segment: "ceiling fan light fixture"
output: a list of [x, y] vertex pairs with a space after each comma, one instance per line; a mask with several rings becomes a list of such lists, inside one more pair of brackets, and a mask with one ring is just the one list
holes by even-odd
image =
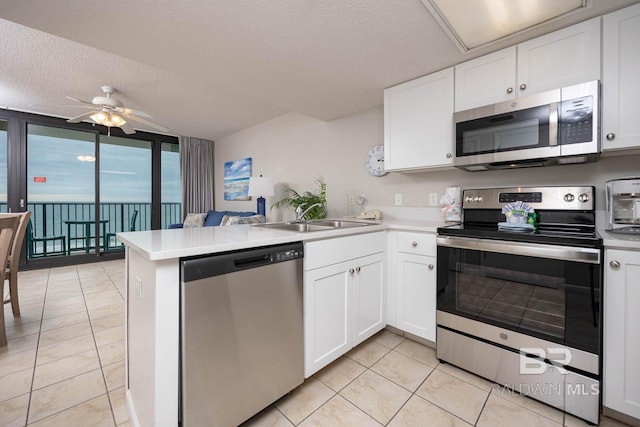
[[99, 124], [103, 125], [107, 127], [119, 127], [127, 123], [125, 119], [119, 115], [115, 113], [107, 112], [100, 111], [90, 116], [92, 120]]

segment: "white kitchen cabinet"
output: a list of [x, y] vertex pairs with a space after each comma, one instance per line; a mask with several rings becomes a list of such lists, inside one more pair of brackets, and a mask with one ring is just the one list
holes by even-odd
[[368, 234], [305, 243], [304, 302], [305, 357], [305, 378], [310, 376], [368, 338], [384, 328], [386, 324], [386, 313], [385, 298], [386, 294], [385, 265], [386, 232]]
[[637, 75], [640, 68], [640, 4], [616, 11], [603, 17], [603, 51], [602, 82], [602, 151], [635, 148], [640, 148], [640, 122], [638, 118], [640, 107], [637, 102], [640, 97], [640, 80]]
[[384, 90], [384, 154], [385, 170], [398, 171], [452, 166], [453, 157], [453, 98], [454, 88], [453, 69], [449, 68]]
[[396, 310], [397, 320], [397, 327], [402, 330], [431, 341], [436, 342], [436, 238], [434, 234], [427, 233], [397, 232], [396, 241], [397, 252], [395, 257], [397, 304]]
[[525, 96], [545, 91], [599, 79], [600, 75], [600, 17], [589, 20], [487, 55], [466, 62], [455, 66], [455, 111], [461, 111], [476, 107], [515, 99], [520, 96]]
[[604, 341], [603, 406], [640, 420], [640, 359], [640, 336], [636, 330], [640, 322], [640, 311], [637, 306], [640, 299], [640, 251], [629, 251], [613, 249], [606, 249], [605, 254], [604, 297]]

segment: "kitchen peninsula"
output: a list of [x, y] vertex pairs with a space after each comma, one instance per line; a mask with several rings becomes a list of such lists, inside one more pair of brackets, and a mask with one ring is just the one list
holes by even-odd
[[161, 425], [174, 426], [178, 424], [179, 380], [180, 278], [180, 258], [260, 247], [300, 241], [309, 242], [380, 232], [390, 229], [415, 231], [434, 234], [441, 221], [388, 221], [383, 224], [377, 224], [359, 227], [302, 233], [245, 225], [119, 233], [117, 238], [126, 245], [127, 305], [126, 370], [127, 374], [126, 393], [130, 416], [135, 425]]

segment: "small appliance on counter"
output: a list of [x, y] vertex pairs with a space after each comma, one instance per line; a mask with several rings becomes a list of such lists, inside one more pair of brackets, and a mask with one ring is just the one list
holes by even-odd
[[640, 235], [640, 177], [611, 180], [606, 182], [606, 210], [608, 223], [607, 230], [613, 233]]

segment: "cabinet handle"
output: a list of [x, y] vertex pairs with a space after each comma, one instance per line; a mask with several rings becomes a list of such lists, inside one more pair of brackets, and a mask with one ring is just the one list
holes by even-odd
[[359, 266], [355, 268], [356, 273], [357, 272], [360, 272], [361, 270], [361, 266], [360, 268]]
[[451, 153], [447, 153], [446, 156], [446, 158], [451, 158], [452, 156], [452, 154]]
[[513, 88], [512, 87], [508, 87], [506, 90], [507, 95], [508, 94], [511, 94], [513, 92]]
[[606, 135], [606, 139], [610, 141], [614, 140], [615, 138], [615, 133], [609, 133]]
[[348, 271], [349, 273], [353, 275], [355, 270], [352, 268], [351, 267]]
[[524, 83], [520, 85], [519, 88], [521, 90], [525, 90], [527, 86], [526, 87], [526, 83], [525, 85]]
[[610, 267], [613, 269], [619, 269], [621, 265], [619, 261], [613, 260], [614, 261], [610, 261]]
[[419, 244], [415, 241], [412, 242], [412, 247], [417, 247], [418, 245]]
[[433, 270], [434, 266], [433, 264], [428, 264], [428, 268], [429, 270]]

